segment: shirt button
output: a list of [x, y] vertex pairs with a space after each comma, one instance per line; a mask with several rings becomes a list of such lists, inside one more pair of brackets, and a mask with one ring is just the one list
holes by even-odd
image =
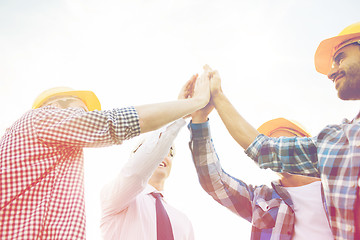
[[360, 141], [356, 141], [355, 144], [357, 147], [360, 147]]
[[352, 182], [350, 186], [353, 188], [356, 187], [357, 183], [358, 182]]

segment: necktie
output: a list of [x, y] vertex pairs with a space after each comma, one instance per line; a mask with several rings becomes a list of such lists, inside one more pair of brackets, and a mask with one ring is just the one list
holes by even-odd
[[154, 192], [150, 194], [156, 199], [156, 209], [157, 229], [157, 239], [160, 240], [172, 240], [174, 239], [173, 234], [171, 223], [167, 213], [162, 203], [161, 198], [163, 196], [159, 193]]

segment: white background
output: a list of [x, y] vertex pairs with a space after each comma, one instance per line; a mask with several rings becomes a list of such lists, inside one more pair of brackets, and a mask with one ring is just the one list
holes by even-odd
[[[0, 5], [0, 99], [2, 111], [0, 122], [1, 133], [26, 111], [30, 108], [35, 97], [45, 89], [57, 86], [67, 86], [77, 89], [94, 91], [101, 101], [103, 109], [175, 100], [182, 85], [195, 73], [200, 74], [205, 63], [218, 70], [222, 78], [224, 92], [243, 116], [256, 127], [273, 118], [283, 117], [300, 122], [314, 136], [327, 124], [340, 122], [344, 117], [351, 118], [358, 113], [358, 103], [349, 101], [345, 102], [338, 99], [332, 82], [315, 71], [313, 60], [314, 53], [320, 41], [338, 34], [345, 26], [359, 21], [360, 1], [308, 0], [220, 0], [126, 0], [88, 0], [1, 0]], [[197, 239], [249, 239], [251, 224], [221, 206], [205, 193], [199, 185], [188, 147], [189, 133], [185, 127], [176, 140], [177, 155], [174, 160], [173, 171], [165, 187], [167, 201], [185, 213], [192, 221]], [[85, 184], [88, 239], [100, 239], [99, 222], [100, 217], [99, 192], [103, 184], [117, 174], [128, 157], [137, 138], [118, 146], [101, 149], [85, 149]], [[230, 174], [251, 184], [267, 183], [276, 176], [269, 171], [259, 170], [232, 139], [214, 110], [210, 117], [213, 139], [224, 169]]]

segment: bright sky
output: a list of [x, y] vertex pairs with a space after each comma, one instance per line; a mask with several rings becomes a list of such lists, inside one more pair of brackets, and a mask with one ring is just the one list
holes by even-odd
[[[326, 124], [339, 123], [344, 117], [353, 118], [358, 111], [358, 103], [349, 101], [345, 102], [338, 99], [332, 82], [315, 71], [313, 60], [314, 53], [320, 41], [338, 34], [344, 27], [359, 20], [360, 1], [356, 0], [335, 1], [331, 0], [272, 0], [216, 0], [117, 0], [34, 0], [1, 0], [0, 5], [0, 97], [3, 111], [0, 121], [0, 134], [26, 111], [31, 108], [32, 100], [42, 91], [53, 86], [69, 86], [76, 89], [93, 90], [101, 100], [103, 109], [175, 100], [182, 85], [195, 73], [200, 73], [205, 63], [218, 70], [222, 78], [223, 90], [241, 114], [256, 127], [273, 118], [284, 117], [299, 122], [315, 136]], [[189, 133], [185, 127], [176, 140], [177, 155], [174, 164], [172, 174], [165, 187], [167, 201], [187, 215], [192, 221], [197, 239], [249, 239], [251, 224], [221, 206], [203, 191], [199, 184], [188, 147]], [[133, 146], [137, 139], [133, 139], [120, 146], [85, 150], [85, 167], [87, 226], [87, 237], [91, 240], [100, 239], [99, 223], [100, 213], [99, 193], [102, 185], [116, 175], [126, 161]], [[232, 139], [215, 111], [209, 116], [215, 146], [225, 171], [250, 184], [268, 183], [275, 176], [267, 171], [260, 171]]]

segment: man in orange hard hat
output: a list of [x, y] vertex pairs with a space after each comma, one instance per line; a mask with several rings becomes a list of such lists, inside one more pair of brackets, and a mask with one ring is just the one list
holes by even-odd
[[[119, 108], [107, 111], [101, 111], [99, 100], [93, 92], [75, 90], [65, 87], [52, 88], [40, 94], [36, 99], [33, 105], [33, 110], [26, 113], [10, 127], [0, 141], [0, 200], [0, 239], [7, 239], [85, 239], [85, 220], [83, 177], [83, 147], [101, 147], [119, 144], [126, 140], [145, 132], [151, 131], [188, 114], [206, 105], [210, 96], [208, 71], [205, 66], [204, 72], [198, 79], [194, 75], [182, 89], [177, 101], [133, 107]], [[185, 99], [189, 94], [194, 96], [190, 99]]]
[[[287, 172], [317, 177], [321, 177], [330, 225], [335, 239], [360, 239], [360, 208], [359, 204], [360, 198], [359, 194], [360, 156], [360, 113], [351, 121], [347, 120], [340, 124], [327, 126], [315, 137], [270, 138], [260, 133], [244, 119], [236, 110], [224, 94], [221, 88], [221, 79], [217, 71], [213, 71], [211, 81], [211, 98], [216, 109], [231, 135], [245, 150], [247, 154], [263, 168], [270, 168], [277, 172]], [[324, 40], [319, 45], [315, 55], [315, 64], [317, 71], [328, 76], [335, 84], [340, 99], [347, 100], [360, 100], [360, 22], [346, 27], [338, 36]]]
[[343, 100], [360, 100], [360, 83], [359, 79], [360, 73], [360, 58], [358, 53], [360, 49], [360, 21], [345, 28], [338, 36], [324, 40], [319, 45], [315, 54], [315, 64], [316, 70], [320, 73], [327, 75], [329, 79], [333, 81], [338, 92], [339, 98]]

